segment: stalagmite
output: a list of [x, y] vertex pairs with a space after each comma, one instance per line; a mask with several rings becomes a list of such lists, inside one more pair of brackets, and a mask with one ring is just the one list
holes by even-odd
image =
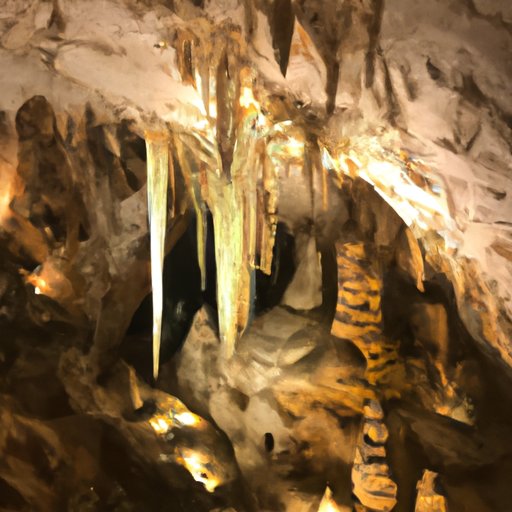
[[169, 167], [168, 137], [165, 133], [157, 132], [146, 132], [147, 164], [147, 181], [148, 215], [150, 227], [151, 271], [152, 294], [153, 300], [153, 377], [158, 378], [159, 364], [160, 342], [162, 325], [163, 301], [163, 284], [162, 279], [166, 226], [167, 204], [167, 194]]
[[318, 512], [339, 512], [342, 510], [336, 503], [332, 495], [331, 489], [327, 486], [326, 488], [318, 509]]
[[415, 507], [415, 512], [447, 512], [447, 507], [446, 498], [436, 490], [438, 474], [428, 470], [424, 470], [422, 478], [417, 484], [418, 492]]
[[310, 310], [322, 305], [322, 284], [321, 280], [322, 272], [319, 254], [317, 250], [315, 238], [311, 234], [305, 233], [298, 233], [296, 240], [296, 253], [297, 269], [292, 280], [283, 297], [282, 304], [293, 308], [297, 310]]
[[362, 505], [372, 510], [384, 512], [392, 510], [396, 503], [397, 486], [391, 477], [390, 469], [386, 459], [386, 444], [388, 433], [384, 420], [384, 415], [380, 402], [380, 396], [400, 396], [399, 392], [394, 388], [396, 377], [400, 370], [398, 358], [398, 347], [383, 336], [382, 329], [381, 292], [381, 280], [372, 269], [364, 243], [340, 243], [336, 245], [338, 270], [338, 298], [331, 333], [341, 339], [350, 339], [361, 350], [367, 361], [366, 378], [376, 396], [366, 401], [362, 421], [362, 425], [352, 470], [353, 492]]

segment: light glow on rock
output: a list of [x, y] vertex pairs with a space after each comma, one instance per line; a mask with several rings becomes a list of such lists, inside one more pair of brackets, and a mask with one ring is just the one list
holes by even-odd
[[151, 426], [157, 434], [162, 435], [167, 433], [171, 427], [170, 426], [168, 421], [162, 417], [154, 417], [149, 420], [149, 422]]
[[49, 286], [46, 280], [40, 276], [35, 274], [30, 274], [26, 279], [26, 281], [34, 286], [34, 294], [39, 295], [45, 295], [48, 290]]
[[353, 179], [358, 177], [369, 183], [382, 198], [393, 208], [406, 224], [417, 233], [425, 232], [430, 229], [434, 229], [440, 232], [448, 231], [455, 232], [455, 228], [448, 202], [446, 191], [440, 182], [436, 180], [435, 173], [430, 170], [421, 162], [410, 159], [405, 151], [393, 152], [383, 150], [377, 141], [372, 138], [352, 141], [354, 149], [330, 153], [326, 147], [322, 147], [322, 162], [329, 170], [333, 170], [338, 179], [342, 180], [344, 175]]
[[252, 107], [258, 110], [260, 109], [260, 105], [254, 97], [252, 89], [249, 87], [242, 87], [239, 102], [241, 107], [248, 109]]
[[11, 216], [11, 211], [9, 206], [12, 199], [11, 183], [9, 177], [5, 178], [1, 178], [6, 180], [6, 183], [1, 185], [0, 194], [0, 225]]
[[333, 498], [331, 489], [327, 485], [325, 492], [318, 508], [318, 512], [341, 512], [341, 510], [336, 503]]
[[203, 454], [194, 452], [188, 449], [183, 457], [184, 465], [196, 481], [202, 483], [208, 492], [213, 493], [220, 482], [206, 469], [209, 463], [209, 459]]
[[184, 413], [179, 413], [175, 415], [175, 419], [180, 423], [185, 426], [193, 426], [199, 424], [201, 420], [198, 416], [190, 412], [182, 412]]

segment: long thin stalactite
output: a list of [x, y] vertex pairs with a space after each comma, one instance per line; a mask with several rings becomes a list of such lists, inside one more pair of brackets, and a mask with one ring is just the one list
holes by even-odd
[[167, 194], [169, 174], [169, 143], [167, 135], [161, 132], [146, 132], [147, 164], [147, 182], [148, 216], [150, 228], [151, 274], [153, 310], [153, 330], [152, 334], [153, 344], [153, 375], [156, 381], [158, 376], [163, 307], [163, 280], [162, 276], [167, 215]]

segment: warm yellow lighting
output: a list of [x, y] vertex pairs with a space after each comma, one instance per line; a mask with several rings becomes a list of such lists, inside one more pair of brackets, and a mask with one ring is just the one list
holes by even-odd
[[0, 167], [0, 225], [9, 218], [14, 214], [9, 207], [15, 193], [15, 179], [16, 173], [14, 168], [9, 165], [2, 164]]
[[0, 191], [0, 223], [5, 220], [10, 216], [10, 209], [9, 205], [11, 200], [10, 187], [6, 186], [3, 190]]
[[327, 486], [323, 497], [318, 508], [318, 512], [341, 512], [341, 510], [338, 506], [334, 500], [332, 496], [332, 492], [328, 486]]
[[170, 426], [167, 420], [162, 417], [154, 417], [149, 420], [150, 425], [153, 429], [158, 435], [162, 435], [167, 433], [171, 427]]
[[260, 110], [260, 104], [255, 98], [252, 90], [250, 87], [244, 86], [241, 90], [239, 101], [240, 106], [246, 109], [252, 108], [258, 111]]
[[45, 279], [37, 275], [32, 274], [27, 277], [27, 282], [33, 285], [34, 287], [34, 292], [36, 295], [40, 295], [45, 294], [45, 293], [48, 289], [48, 284]]
[[286, 150], [289, 156], [295, 158], [299, 158], [303, 157], [304, 153], [304, 142], [299, 140], [294, 137], [290, 136], [287, 140], [286, 145]]
[[358, 151], [351, 149], [347, 152], [342, 152], [332, 157], [325, 148], [322, 157], [325, 166], [335, 171], [338, 176], [345, 175], [355, 178], [359, 177], [371, 185], [375, 190], [397, 213], [408, 226], [424, 231], [432, 228], [443, 229], [450, 228], [453, 224], [444, 189], [439, 183], [435, 183], [428, 187], [425, 180], [425, 186], [420, 185], [410, 177], [413, 168], [416, 175], [422, 176], [425, 165], [407, 160], [407, 156], [403, 151], [398, 154], [390, 152], [386, 153], [380, 148], [375, 140], [370, 139], [356, 142]]
[[213, 119], [217, 118], [217, 108], [216, 101], [212, 100], [210, 100], [209, 105], [209, 113], [210, 117], [215, 118]]
[[200, 417], [190, 412], [182, 412], [184, 413], [179, 413], [174, 416], [175, 420], [176, 420], [183, 425], [188, 426], [192, 426], [196, 425], [201, 421]]
[[206, 131], [211, 128], [209, 121], [205, 117], [201, 117], [191, 122], [191, 126], [195, 129], [202, 132]]
[[185, 454], [182, 454], [183, 464], [195, 480], [202, 483], [208, 492], [214, 492], [219, 483], [219, 481], [211, 474], [207, 468], [209, 461], [205, 454], [197, 453], [187, 449]]

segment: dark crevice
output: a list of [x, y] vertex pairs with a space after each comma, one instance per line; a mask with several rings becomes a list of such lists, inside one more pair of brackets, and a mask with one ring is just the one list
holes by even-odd
[[23, 496], [15, 488], [8, 484], [5, 480], [0, 478], [0, 506], [7, 509], [22, 510], [27, 510], [28, 505], [23, 498]]
[[465, 148], [468, 153], [471, 150], [481, 131], [481, 126], [479, 123], [479, 125], [473, 136], [470, 139], [466, 145], [467, 146]]
[[373, 448], [377, 448], [380, 446], [382, 446], [382, 443], [375, 441], [367, 434], [366, 433], [363, 437], [364, 442], [369, 446], [372, 446]]
[[488, 98], [485, 96], [476, 83], [472, 75], [463, 75], [463, 82], [462, 87], [456, 90], [466, 99], [472, 104], [478, 107], [480, 107], [488, 103]]
[[121, 167], [125, 175], [127, 183], [134, 192], [140, 190], [146, 182], [146, 162], [147, 158], [146, 153], [146, 145], [144, 139], [135, 134], [131, 129], [128, 122], [124, 121], [117, 127], [117, 137], [119, 141], [120, 151], [120, 161]]
[[62, 11], [59, 4], [59, 0], [53, 0], [53, 7], [50, 18], [48, 24], [48, 28], [56, 27], [60, 32], [65, 30], [66, 25]]
[[336, 103], [336, 98], [339, 78], [339, 74], [340, 66], [338, 61], [336, 61], [327, 65], [327, 77], [326, 92], [327, 96], [326, 111], [328, 115], [331, 115], [334, 111]]
[[426, 68], [429, 75], [432, 79], [436, 81], [440, 79], [443, 75], [442, 71], [438, 68], [431, 62], [430, 58], [428, 58], [426, 62]]
[[487, 190], [497, 201], [501, 201], [507, 197], [507, 191], [501, 190], [497, 190], [487, 186]]
[[451, 141], [445, 138], [440, 138], [442, 139], [438, 139], [434, 142], [440, 146], [446, 149], [455, 154], [459, 153], [457, 149]]
[[383, 15], [384, 0], [374, 0], [374, 13], [368, 28], [369, 41], [368, 44], [368, 51], [365, 58], [366, 71], [365, 76], [365, 84], [366, 88], [370, 88], [374, 84], [375, 63], [381, 27]]
[[192, 55], [192, 41], [187, 40], [183, 42], [183, 55], [185, 68], [185, 72], [184, 81], [188, 80], [193, 81], [194, 79], [194, 73]]
[[296, 266], [294, 257], [295, 245], [294, 237], [288, 232], [284, 224], [278, 222], [276, 233], [276, 237], [273, 252], [272, 268], [270, 277], [259, 270], [256, 271], [256, 290], [255, 313], [260, 314], [276, 306], [280, 303], [283, 296], [294, 275]]
[[264, 434], [264, 443], [265, 449], [269, 454], [273, 451], [275, 443], [274, 440], [273, 434], [268, 432]]
[[[164, 364], [180, 349], [186, 338], [196, 312], [204, 302], [209, 303], [214, 296], [211, 289], [212, 279], [207, 279], [207, 289], [205, 293], [201, 293], [201, 283], [200, 270], [198, 265], [195, 222], [191, 222], [187, 230], [164, 260], [163, 282], [164, 298], [160, 355], [160, 363]], [[121, 347], [121, 354], [141, 375], [149, 377], [151, 373], [152, 361], [152, 345], [151, 341], [152, 325], [152, 295], [148, 294], [143, 301], [133, 316], [124, 341]], [[213, 251], [207, 250], [207, 269], [209, 277], [214, 270], [215, 263]]]
[[396, 98], [391, 78], [387, 64], [386, 60], [382, 56], [382, 64], [383, 62], [385, 80], [384, 83], [386, 92], [387, 102], [389, 106], [388, 117], [389, 121], [392, 126], [396, 127], [398, 119], [401, 113], [400, 107]]

